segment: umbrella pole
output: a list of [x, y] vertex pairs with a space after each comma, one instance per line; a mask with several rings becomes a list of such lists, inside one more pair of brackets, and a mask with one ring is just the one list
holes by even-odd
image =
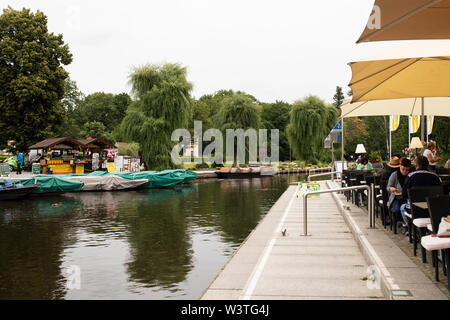
[[389, 159], [393, 158], [392, 157], [392, 132], [390, 127], [389, 129], [389, 133], [390, 131], [389, 138]]
[[424, 128], [425, 124], [424, 111], [424, 97], [422, 97], [422, 108], [421, 125], [421, 140], [424, 145], [425, 140], [424, 135], [425, 132]]
[[341, 143], [342, 150], [341, 151], [341, 162], [342, 170], [344, 170], [344, 120], [345, 119], [341, 118], [342, 123], [341, 140], [342, 140]]

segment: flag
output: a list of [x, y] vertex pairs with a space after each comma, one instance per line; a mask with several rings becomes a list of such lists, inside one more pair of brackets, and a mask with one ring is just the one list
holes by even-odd
[[432, 134], [434, 121], [434, 116], [427, 116], [427, 127], [428, 131], [427, 131], [428, 133], [426, 134], [430, 135]]
[[398, 129], [400, 121], [400, 116], [398, 115], [394, 115], [390, 116], [390, 131], [394, 132]]
[[409, 116], [409, 133], [412, 134], [416, 133], [419, 130], [420, 126], [420, 116]]

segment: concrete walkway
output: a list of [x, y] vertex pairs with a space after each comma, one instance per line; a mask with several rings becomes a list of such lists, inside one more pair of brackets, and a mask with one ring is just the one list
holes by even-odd
[[[367, 212], [346, 202], [344, 195], [324, 194], [317, 198], [308, 198], [308, 237], [303, 237], [303, 209], [302, 198], [296, 198], [296, 186], [291, 186], [282, 196], [234, 254], [199, 299], [216, 300], [259, 299], [263, 300], [280, 299], [286, 300], [291, 299], [301, 300], [312, 299], [342, 299], [447, 300], [447, 297], [389, 237], [382, 228], [370, 229]], [[328, 181], [321, 183], [321, 190], [340, 187]], [[281, 232], [285, 227], [287, 231], [285, 237]]]
[[[382, 290], [368, 286], [367, 275], [368, 266], [358, 244], [340, 212], [331, 194], [320, 195], [320, 198], [312, 198], [308, 200], [308, 230], [311, 235], [307, 237], [301, 236], [303, 230], [302, 199], [295, 196], [296, 187], [291, 185], [228, 262], [202, 295], [200, 299], [284, 299], [384, 299]], [[285, 227], [287, 231], [285, 237], [281, 232]], [[321, 183], [321, 189], [327, 188], [325, 183]]]
[[[429, 276], [426, 275], [393, 241], [386, 230], [380, 226], [374, 229], [368, 229], [368, 217], [366, 211], [351, 205], [351, 202], [347, 203], [344, 195], [333, 194], [336, 202], [354, 235], [368, 263], [377, 267], [377, 271], [383, 293], [387, 298], [397, 300], [448, 300], [448, 289], [446, 293], [442, 292]], [[327, 182], [328, 185], [333, 188], [339, 188], [338, 184]], [[350, 206], [350, 210], [343, 210], [342, 206]], [[447, 278], [441, 278], [441, 282], [447, 283]], [[412, 243], [409, 248], [412, 252]], [[420, 255], [420, 248], [417, 253]], [[430, 264], [432, 260], [428, 260]], [[406, 296], [403, 294], [411, 294]]]

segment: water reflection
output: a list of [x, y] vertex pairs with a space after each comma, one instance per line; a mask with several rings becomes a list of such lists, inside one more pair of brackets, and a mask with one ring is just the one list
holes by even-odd
[[[17, 202], [0, 202], [0, 299], [129, 299], [197, 298], [217, 273], [232, 253], [248, 235], [288, 186], [289, 177], [275, 177], [246, 180], [209, 180], [171, 189], [134, 191], [130, 192], [98, 192], [78, 193], [38, 198]], [[82, 290], [67, 290], [65, 268], [73, 265], [79, 266], [82, 272]]]

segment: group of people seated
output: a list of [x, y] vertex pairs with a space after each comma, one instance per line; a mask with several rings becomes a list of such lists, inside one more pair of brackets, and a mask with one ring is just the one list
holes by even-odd
[[387, 164], [388, 167], [381, 180], [387, 181], [387, 190], [389, 197], [387, 207], [394, 212], [398, 224], [402, 226], [402, 233], [408, 236], [408, 220], [404, 212], [411, 213], [411, 208], [407, 202], [408, 196], [408, 189], [415, 187], [434, 186], [441, 185], [442, 181], [435, 172], [435, 165], [440, 159], [434, 155], [432, 151], [436, 148], [436, 144], [432, 142], [427, 145], [427, 148], [422, 156], [418, 156], [414, 161], [414, 166], [410, 159], [393, 156], [391, 160]]

